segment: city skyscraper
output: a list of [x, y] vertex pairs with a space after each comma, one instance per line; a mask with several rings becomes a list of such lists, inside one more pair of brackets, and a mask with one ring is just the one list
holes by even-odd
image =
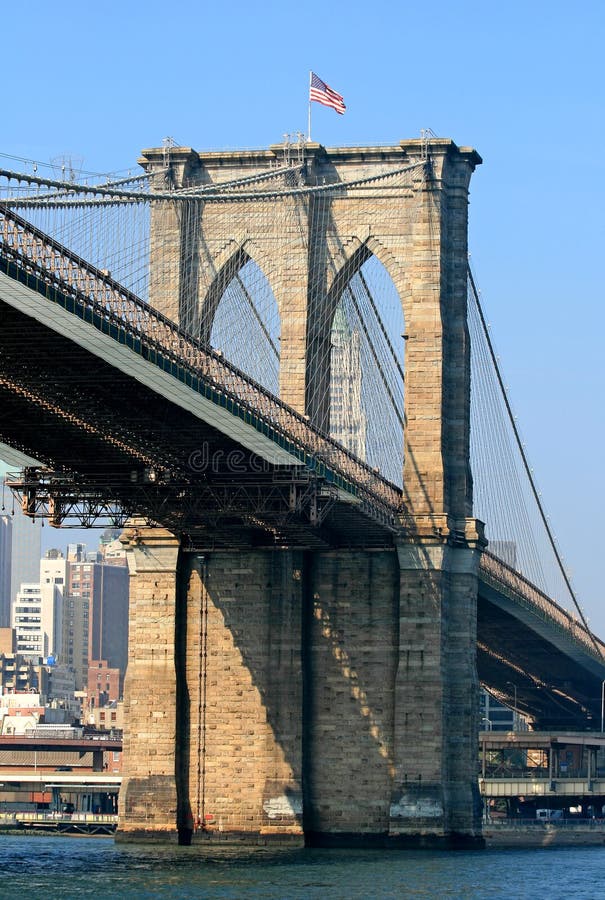
[[60, 658], [62, 650], [63, 636], [63, 597], [66, 569], [66, 561], [61, 554], [57, 553], [38, 561], [39, 577], [37, 583], [22, 583], [12, 606], [11, 623], [16, 632], [16, 651], [38, 663], [50, 657]]
[[91, 662], [105, 661], [109, 668], [119, 670], [121, 687], [127, 666], [128, 630], [129, 575], [124, 554], [104, 557], [96, 553], [87, 553], [84, 544], [72, 544], [67, 547], [67, 572], [63, 642], [63, 661], [74, 668], [76, 675], [76, 689], [85, 690], [88, 683], [88, 668]]
[[[41, 521], [31, 519], [24, 515], [8, 489], [3, 487], [2, 492], [5, 507], [1, 517], [3, 524], [3, 536], [0, 535], [0, 542], [4, 547], [4, 552], [0, 548], [0, 627], [10, 626], [11, 616], [11, 605], [15, 600], [22, 584], [36, 583], [38, 579], [41, 554]], [[6, 473], [12, 469], [9, 465], [0, 460], [0, 481], [3, 485]], [[9, 540], [5, 530], [7, 521], [10, 526], [10, 546], [3, 543]], [[8, 601], [5, 592], [9, 578], [10, 582]]]
[[50, 550], [40, 561], [40, 585], [43, 613], [43, 626], [49, 641], [48, 653], [60, 659], [62, 655], [63, 639], [64, 599], [66, 577], [66, 561], [62, 554], [54, 554]]
[[331, 331], [331, 338], [330, 429], [331, 436], [341, 443], [349, 450], [361, 459], [366, 460], [366, 417], [362, 403], [362, 370], [360, 354], [360, 338], [359, 331], [350, 327], [341, 303], [337, 308]]
[[0, 628], [7, 628], [10, 622], [11, 598], [11, 568], [12, 546], [12, 518], [4, 514], [0, 516]]

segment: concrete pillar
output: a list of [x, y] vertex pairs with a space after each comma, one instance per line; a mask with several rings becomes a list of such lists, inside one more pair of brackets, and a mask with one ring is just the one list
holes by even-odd
[[176, 839], [179, 828], [186, 831], [187, 821], [177, 822], [176, 748], [177, 744], [177, 689], [175, 639], [179, 597], [177, 571], [180, 541], [164, 528], [145, 528], [134, 520], [121, 537], [126, 548], [130, 574], [129, 656], [125, 684], [124, 772], [119, 801], [119, 817], [118, 838], [144, 836]]

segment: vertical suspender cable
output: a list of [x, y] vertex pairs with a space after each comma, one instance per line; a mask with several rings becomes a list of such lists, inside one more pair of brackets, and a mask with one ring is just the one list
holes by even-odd
[[544, 525], [549, 542], [568, 590], [582, 622], [599, 657], [605, 661], [602, 651], [593, 633], [588, 624], [565, 569], [541, 501], [518, 430], [497, 360], [493, 345], [481, 305], [478, 292], [471, 269], [469, 264], [468, 271], [468, 276], [473, 296], [475, 300], [482, 328], [487, 344], [490, 356], [514, 434], [521, 458], [540, 517]]

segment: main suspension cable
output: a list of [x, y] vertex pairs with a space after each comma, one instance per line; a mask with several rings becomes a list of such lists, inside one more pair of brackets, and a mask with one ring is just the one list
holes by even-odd
[[476, 305], [482, 329], [487, 345], [492, 364], [508, 415], [524, 469], [542, 522], [550, 545], [571, 598], [582, 622], [600, 658], [605, 660], [602, 649], [589, 626], [565, 568], [536, 485], [515, 419], [494, 348], [481, 304], [479, 294], [469, 262], [468, 269], [468, 279]]

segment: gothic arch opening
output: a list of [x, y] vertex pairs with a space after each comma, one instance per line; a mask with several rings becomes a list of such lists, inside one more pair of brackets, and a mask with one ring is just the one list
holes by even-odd
[[279, 349], [280, 319], [277, 303], [268, 280], [258, 265], [245, 254], [237, 257], [238, 266], [232, 264], [215, 284], [213, 291], [204, 305], [204, 314], [207, 319], [201, 327], [209, 336], [210, 345], [232, 363], [268, 390], [277, 395], [279, 391], [279, 375], [280, 353]]
[[371, 255], [352, 275], [342, 289], [332, 323], [330, 341], [330, 433], [333, 437], [395, 484], [402, 486], [403, 465], [405, 328], [402, 303], [392, 278], [376, 256]]

